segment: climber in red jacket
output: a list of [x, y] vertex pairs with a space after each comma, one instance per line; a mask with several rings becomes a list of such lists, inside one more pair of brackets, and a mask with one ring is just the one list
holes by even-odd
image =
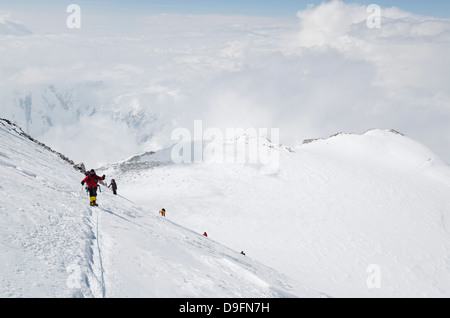
[[101, 181], [105, 180], [105, 174], [101, 177], [97, 176], [95, 170], [92, 169], [86, 177], [81, 183], [83, 186], [86, 182], [88, 188], [90, 199], [90, 205], [93, 206], [99, 206], [96, 202], [98, 183], [99, 179]]

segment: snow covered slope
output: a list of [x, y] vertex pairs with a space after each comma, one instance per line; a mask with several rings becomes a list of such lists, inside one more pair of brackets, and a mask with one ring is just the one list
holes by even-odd
[[100, 208], [89, 208], [87, 197], [80, 184], [83, 176], [66, 161], [24, 136], [19, 128], [0, 120], [0, 248], [0, 297], [290, 297], [294, 296], [315, 297], [321, 294], [302, 287], [298, 282], [294, 281], [259, 263], [209, 239], [159, 216], [154, 211], [141, 208], [122, 196], [113, 196], [105, 186], [98, 199]]
[[295, 148], [294, 153], [283, 147], [276, 147], [271, 151], [280, 153], [280, 170], [274, 175], [261, 174], [260, 166], [231, 164], [176, 165], [161, 159], [167, 157], [167, 153], [148, 154], [106, 167], [107, 174], [116, 178], [120, 193], [153, 211], [166, 208], [168, 218], [198, 232], [207, 231], [211, 238], [236, 250], [244, 250], [247, 255], [312, 288], [336, 297], [450, 297], [450, 168], [444, 164], [431, 152], [419, 143], [393, 131], [372, 130], [362, 135], [338, 134], [328, 139], [309, 142]]

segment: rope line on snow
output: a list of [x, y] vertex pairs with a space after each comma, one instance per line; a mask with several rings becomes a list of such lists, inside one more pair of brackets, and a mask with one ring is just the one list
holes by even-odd
[[98, 255], [99, 260], [100, 278], [100, 283], [102, 291], [102, 298], [105, 298], [106, 290], [104, 278], [104, 270], [102, 260], [100, 245], [99, 230], [99, 219], [100, 211], [97, 211], [96, 226], [96, 236]]

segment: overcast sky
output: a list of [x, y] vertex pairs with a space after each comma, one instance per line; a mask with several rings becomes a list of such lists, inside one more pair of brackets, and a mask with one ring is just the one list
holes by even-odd
[[[9, 106], [15, 103], [20, 111], [19, 100], [32, 93], [34, 106], [45, 103], [42, 91], [51, 86], [61, 91], [66, 91], [84, 105], [95, 105], [104, 112], [75, 121], [70, 118], [54, 117], [53, 127], [50, 131], [35, 129], [35, 135], [75, 160], [88, 162], [92, 165], [114, 161], [167, 144], [174, 126], [192, 127], [194, 119], [203, 119], [206, 125], [224, 129], [228, 127], [250, 127], [279, 128], [282, 141], [292, 146], [307, 138], [326, 137], [337, 132], [362, 133], [371, 128], [396, 129], [428, 146], [450, 163], [450, 34], [449, 1], [269, 1], [175, 1], [73, 1], [81, 6], [81, 29], [68, 29], [66, 23], [68, 1], [6, 1], [0, 0], [0, 21], [12, 21], [28, 27], [35, 35], [24, 37], [0, 37], [0, 115], [16, 116]], [[142, 142], [142, 131], [135, 131], [122, 122], [117, 122], [118, 114], [144, 111], [147, 117], [157, 114], [159, 119], [153, 140]], [[382, 6], [381, 28], [374, 29], [367, 27], [367, 5], [373, 2]], [[99, 148], [95, 153], [81, 153], [87, 139]], [[89, 133], [89, 127], [95, 127], [96, 134]], [[20, 124], [22, 120], [18, 115], [16, 121]]]

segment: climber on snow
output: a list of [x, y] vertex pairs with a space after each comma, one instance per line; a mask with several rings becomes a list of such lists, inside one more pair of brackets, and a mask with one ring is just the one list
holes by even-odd
[[98, 183], [99, 179], [101, 181], [105, 180], [105, 174], [101, 177], [97, 176], [95, 170], [92, 169], [86, 177], [81, 183], [84, 187], [85, 182], [87, 185], [90, 198], [90, 205], [93, 206], [99, 206], [96, 202]]
[[114, 178], [113, 180], [112, 178], [111, 183], [108, 187], [108, 188], [112, 188], [113, 194], [116, 195], [117, 195], [117, 185]]

